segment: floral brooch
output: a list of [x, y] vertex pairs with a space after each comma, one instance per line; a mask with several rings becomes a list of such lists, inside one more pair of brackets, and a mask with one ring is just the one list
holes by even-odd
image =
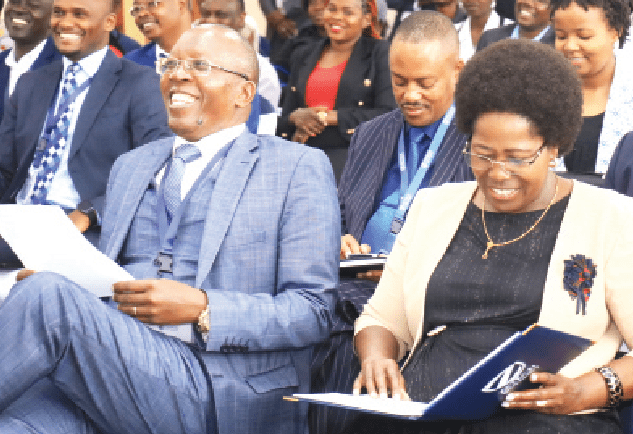
[[582, 316], [586, 314], [586, 304], [590, 297], [593, 284], [596, 274], [596, 266], [591, 259], [579, 254], [580, 255], [572, 255], [570, 259], [564, 261], [564, 274], [563, 281], [564, 289], [567, 290], [571, 298], [576, 300], [576, 314], [582, 312]]

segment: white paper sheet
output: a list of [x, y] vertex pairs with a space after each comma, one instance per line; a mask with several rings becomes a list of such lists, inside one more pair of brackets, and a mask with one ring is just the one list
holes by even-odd
[[0, 205], [0, 234], [15, 252], [26, 268], [38, 271], [53, 271], [73, 281], [99, 297], [110, 296], [112, 284], [118, 281], [134, 280], [130, 274], [92, 245], [77, 229], [62, 209], [57, 206], [41, 205]]
[[336, 393], [317, 393], [313, 394], [293, 394], [292, 398], [336, 406], [400, 416], [409, 417], [421, 417], [428, 406], [426, 403], [392, 399], [393, 398], [375, 398], [365, 394], [361, 395], [357, 395]]

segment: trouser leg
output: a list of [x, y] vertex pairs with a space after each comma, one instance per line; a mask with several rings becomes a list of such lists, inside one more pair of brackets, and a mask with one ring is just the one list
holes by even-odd
[[149, 329], [140, 322], [105, 305], [96, 297], [69, 281], [52, 273], [38, 273], [16, 285], [0, 308], [0, 412], [6, 409], [38, 381], [47, 377], [105, 433], [193, 433], [198, 434], [207, 432], [206, 422], [212, 394], [203, 369], [191, 347], [179, 340]]

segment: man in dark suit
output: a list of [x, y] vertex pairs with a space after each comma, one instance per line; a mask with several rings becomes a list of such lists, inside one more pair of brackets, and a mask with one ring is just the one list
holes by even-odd
[[555, 33], [554, 29], [551, 25], [551, 5], [549, 0], [517, 0], [515, 4], [515, 9], [516, 23], [485, 31], [480, 38], [477, 45], [477, 51], [478, 51], [497, 41], [509, 38], [516, 39], [520, 38], [531, 39], [554, 46], [555, 40]]
[[[452, 23], [446, 16], [434, 11], [417, 11], [403, 20], [394, 37], [389, 56], [392, 86], [398, 109], [361, 124], [356, 130], [351, 140], [349, 156], [345, 165], [338, 190], [343, 222], [341, 255], [375, 252], [389, 253], [395, 236], [406, 217], [408, 205], [418, 189], [437, 185], [475, 179], [461, 154], [468, 138], [456, 130], [452, 107], [457, 78], [464, 63], [459, 59], [459, 45], [457, 33]], [[373, 293], [380, 271], [371, 271], [350, 279], [341, 281], [335, 319], [329, 347], [320, 347], [313, 361], [313, 391], [339, 391], [349, 393], [360, 367], [353, 353], [352, 339], [353, 323], [366, 301]], [[314, 408], [311, 415], [313, 432], [335, 433], [348, 424], [354, 414], [336, 409]]]
[[192, 0], [164, 0], [157, 2], [134, 2], [130, 10], [130, 14], [134, 17], [136, 25], [150, 42], [146, 45], [125, 55], [125, 57], [139, 64], [155, 68], [155, 63], [158, 58], [166, 56], [183, 33], [191, 28], [192, 20]]
[[116, 23], [115, 8], [119, 0], [54, 0], [51, 27], [55, 44], [63, 58], [21, 77], [5, 109], [5, 115], [0, 128], [0, 203], [55, 204], [67, 210], [71, 219], [81, 232], [91, 230], [86, 236], [97, 243], [99, 218], [103, 210], [105, 190], [110, 168], [119, 155], [150, 141], [171, 135], [156, 75], [153, 71], [117, 57], [108, 48], [109, 33]]
[[23, 73], [48, 64], [60, 57], [54, 45], [53, 39], [49, 37], [50, 31], [50, 22], [53, 0], [43, 0], [39, 2], [32, 2], [28, 0], [11, 0], [6, 6], [4, 13], [5, 27], [9, 35], [14, 40], [14, 48], [0, 53], [0, 94], [2, 98], [0, 105], [0, 122], [4, 113], [4, 103], [12, 93], [19, 78]]

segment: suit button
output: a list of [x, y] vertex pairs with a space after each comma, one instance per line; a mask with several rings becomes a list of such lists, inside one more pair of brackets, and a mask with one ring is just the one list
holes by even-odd
[[291, 90], [292, 92], [296, 92], [296, 87], [295, 86], [291, 86]]
[[371, 85], [371, 79], [365, 79], [364, 82], [364, 86], [366, 87], [370, 87]]
[[280, 135], [284, 138], [287, 138], [288, 134], [287, 136], [287, 133], [283, 133]]
[[349, 129], [347, 129], [347, 134], [351, 134], [350, 135], [354, 133], [355, 129], [351, 128]]
[[358, 106], [363, 106], [364, 104], [364, 102], [363, 101], [359, 101], [358, 104]]

